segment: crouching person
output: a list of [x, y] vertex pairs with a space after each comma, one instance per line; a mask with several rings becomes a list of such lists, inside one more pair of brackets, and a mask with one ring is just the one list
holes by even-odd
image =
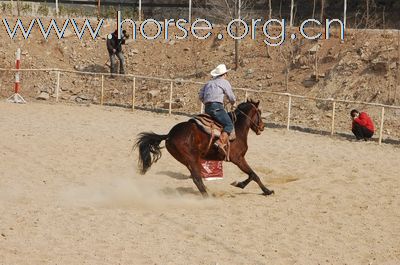
[[354, 108], [350, 113], [353, 122], [352, 123], [352, 131], [355, 136], [357, 140], [362, 140], [362, 139], [366, 141], [372, 137], [375, 131], [375, 128], [373, 123], [371, 119], [367, 113], [365, 112], [360, 112]]

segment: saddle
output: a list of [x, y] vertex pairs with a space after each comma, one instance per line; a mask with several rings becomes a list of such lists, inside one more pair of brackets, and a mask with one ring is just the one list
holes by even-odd
[[[195, 122], [201, 130], [210, 135], [210, 139], [207, 150], [209, 150], [213, 141], [214, 138], [218, 139], [222, 133], [223, 127], [222, 125], [213, 119], [210, 115], [206, 114], [198, 114], [190, 119], [190, 120]], [[225, 153], [225, 159], [226, 161], [230, 161], [229, 154], [230, 156], [230, 141], [232, 141], [236, 138], [235, 131], [233, 131], [229, 136], [229, 140], [227, 145], [225, 148], [228, 150], [223, 150]]]
[[[219, 138], [223, 129], [223, 125], [222, 125], [213, 119], [210, 115], [206, 114], [199, 114], [189, 119], [195, 122], [203, 131], [210, 135], [212, 135], [217, 138]], [[229, 141], [231, 141], [235, 140], [236, 136], [234, 130], [229, 136]]]

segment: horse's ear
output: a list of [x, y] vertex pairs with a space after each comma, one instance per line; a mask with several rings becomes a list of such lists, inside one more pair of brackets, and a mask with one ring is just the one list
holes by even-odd
[[258, 108], [260, 101], [259, 99], [255, 104], [256, 107]]

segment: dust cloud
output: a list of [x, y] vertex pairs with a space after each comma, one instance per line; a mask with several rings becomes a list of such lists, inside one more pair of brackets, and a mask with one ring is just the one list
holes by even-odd
[[[124, 177], [114, 177], [112, 180], [93, 183], [87, 183], [79, 185], [75, 185], [67, 188], [61, 195], [61, 200], [64, 205], [75, 207], [125, 208], [138, 207], [155, 208], [153, 209], [162, 208], [188, 207], [190, 208], [194, 207], [199, 208], [215, 206], [216, 200], [212, 198], [205, 199], [195, 190], [191, 188], [180, 188], [172, 187], [168, 188], [152, 181], [141, 180]], [[145, 176], [150, 178], [152, 176]]]

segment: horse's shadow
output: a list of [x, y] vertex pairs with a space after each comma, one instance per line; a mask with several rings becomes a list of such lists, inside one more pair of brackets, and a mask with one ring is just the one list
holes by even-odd
[[[161, 191], [165, 194], [170, 194], [177, 193], [182, 195], [184, 194], [199, 195], [200, 193], [199, 191], [194, 189], [191, 187], [179, 187], [175, 189], [169, 188], [165, 188]], [[163, 175], [165, 175], [171, 178], [179, 180], [186, 180], [191, 179], [191, 177], [187, 175], [181, 173], [170, 171], [161, 171], [156, 174]]]
[[166, 187], [160, 190], [163, 194], [168, 196], [181, 195], [194, 195], [199, 196], [201, 195], [199, 191], [191, 187], [178, 187], [176, 188]]
[[[161, 190], [164, 194], [168, 195], [175, 194], [177, 193], [182, 195], [186, 194], [195, 195], [201, 195], [199, 191], [191, 187], [182, 187], [172, 188], [168, 187]], [[210, 195], [215, 198], [226, 197], [233, 198], [237, 196], [238, 195], [254, 195], [254, 193], [244, 191], [240, 189], [239, 189], [235, 192], [214, 192]], [[181, 173], [170, 171], [160, 171], [156, 173], [160, 175], [165, 175], [171, 178], [179, 180], [186, 180], [191, 179], [191, 177], [187, 175]], [[234, 183], [231, 183], [232, 186], [235, 186]], [[258, 195], [262, 195], [264, 194], [260, 194]]]
[[166, 175], [172, 178], [180, 180], [184, 180], [191, 179], [191, 177], [187, 175], [181, 173], [169, 171], [161, 171], [156, 174], [162, 175]]

